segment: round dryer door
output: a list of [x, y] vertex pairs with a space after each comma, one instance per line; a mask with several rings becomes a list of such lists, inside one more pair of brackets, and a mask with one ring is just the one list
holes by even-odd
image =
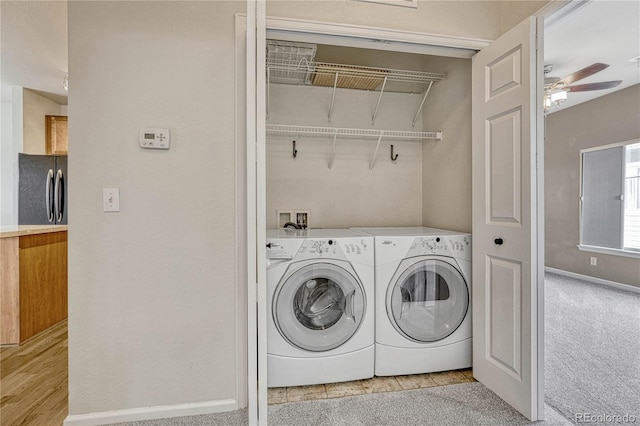
[[398, 331], [409, 339], [419, 342], [433, 342], [441, 340], [452, 334], [460, 325], [464, 319], [469, 305], [469, 293], [467, 285], [459, 270], [451, 264], [443, 260], [431, 258], [423, 259], [407, 265], [387, 291], [387, 312], [391, 322]]
[[304, 266], [296, 271], [277, 287], [273, 302], [273, 315], [276, 326], [283, 337], [293, 345], [304, 350], [318, 352], [331, 350], [347, 342], [357, 331], [364, 316], [365, 308], [365, 299], [364, 290], [354, 274], [337, 265], [329, 263], [312, 263]]

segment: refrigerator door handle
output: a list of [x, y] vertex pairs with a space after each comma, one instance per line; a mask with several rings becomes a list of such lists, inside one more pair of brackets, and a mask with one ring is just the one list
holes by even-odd
[[54, 175], [53, 170], [49, 169], [47, 176], [46, 183], [45, 206], [47, 213], [47, 217], [49, 222], [53, 223], [54, 219], [53, 204], [51, 198], [51, 188]]
[[62, 199], [63, 171], [59, 169], [57, 172], [55, 182], [54, 191], [55, 195], [54, 197], [55, 209], [56, 221], [58, 222], [62, 221], [63, 216], [62, 205], [63, 200]]

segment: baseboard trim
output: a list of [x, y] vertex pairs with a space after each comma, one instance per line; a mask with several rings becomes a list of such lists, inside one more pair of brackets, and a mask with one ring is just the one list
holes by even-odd
[[239, 409], [236, 400], [230, 399], [225, 400], [217, 400], [194, 403], [190, 403], [171, 405], [146, 407], [111, 411], [88, 413], [89, 414], [69, 415], [64, 422], [64, 426], [92, 426], [117, 423], [151, 420], [208, 414], [232, 411]]
[[589, 276], [571, 272], [563, 270], [550, 267], [545, 267], [545, 272], [553, 273], [559, 275], [583, 280], [599, 284], [616, 288], [622, 290], [636, 293], [640, 293], [640, 287], [638, 287], [631, 285]]

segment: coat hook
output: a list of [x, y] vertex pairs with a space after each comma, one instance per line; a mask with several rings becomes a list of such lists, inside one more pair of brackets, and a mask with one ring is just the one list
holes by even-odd
[[298, 152], [296, 148], [296, 142], [294, 139], [292, 143], [293, 147], [293, 158], [295, 159], [297, 156], [297, 152]]
[[394, 157], [394, 147], [392, 144], [390, 147], [390, 156], [391, 160], [395, 162], [397, 160], [398, 156], [396, 153]]

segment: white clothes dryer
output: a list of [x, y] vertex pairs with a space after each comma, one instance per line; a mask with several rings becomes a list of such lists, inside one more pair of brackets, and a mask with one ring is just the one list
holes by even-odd
[[311, 229], [307, 230], [267, 230], [267, 291], [269, 309], [267, 317], [267, 387], [297, 386], [355, 380], [374, 377], [374, 255], [373, 238], [349, 230]]
[[375, 376], [416, 374], [472, 367], [471, 292], [471, 235], [462, 233], [431, 228], [418, 227], [414, 228], [352, 228], [357, 231], [375, 237], [375, 253], [376, 287]]

